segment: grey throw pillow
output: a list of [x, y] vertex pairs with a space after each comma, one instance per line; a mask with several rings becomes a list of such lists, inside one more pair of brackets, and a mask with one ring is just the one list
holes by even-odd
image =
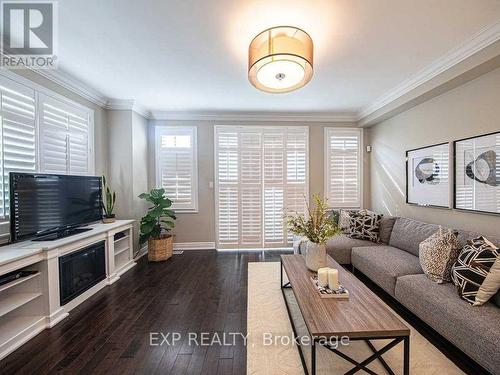
[[424, 272], [429, 279], [435, 282], [440, 283], [451, 281], [451, 268], [460, 253], [461, 247], [457, 237], [457, 234], [451, 230], [443, 230], [440, 226], [439, 231], [420, 243], [419, 248], [419, 257], [420, 263]]
[[384, 216], [381, 221], [380, 223], [379, 238], [379, 242], [382, 243], [387, 244], [389, 243], [393, 228], [397, 218], [396, 217], [388, 216]]

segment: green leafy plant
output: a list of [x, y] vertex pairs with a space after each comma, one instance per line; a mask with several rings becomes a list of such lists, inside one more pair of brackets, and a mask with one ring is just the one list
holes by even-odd
[[172, 201], [165, 196], [165, 190], [161, 188], [162, 189], [153, 189], [148, 193], [143, 193], [139, 195], [139, 198], [143, 199], [151, 203], [152, 205], [148, 210], [145, 216], [141, 219], [140, 226], [140, 236], [139, 240], [141, 244], [145, 242], [150, 238], [156, 239], [160, 239], [163, 235], [168, 233], [175, 225], [174, 221], [176, 218], [175, 212], [168, 208], [172, 206]]
[[286, 222], [289, 230], [296, 235], [306, 237], [312, 242], [318, 244], [324, 244], [332, 237], [341, 232], [338, 226], [330, 217], [328, 211], [327, 199], [322, 199], [318, 194], [314, 194], [313, 197], [315, 207], [311, 209], [305, 197], [308, 215], [307, 216], [301, 213], [294, 213], [285, 215]]
[[103, 186], [104, 198], [102, 202], [102, 208], [104, 212], [104, 216], [108, 218], [113, 217], [113, 212], [116, 200], [116, 193], [115, 191], [111, 191], [108, 185], [107, 184], [106, 178], [103, 174], [102, 178]]

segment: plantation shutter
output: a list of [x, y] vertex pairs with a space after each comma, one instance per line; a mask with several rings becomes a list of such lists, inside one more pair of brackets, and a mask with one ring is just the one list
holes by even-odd
[[325, 128], [325, 139], [326, 151], [325, 149], [326, 192], [329, 206], [336, 208], [360, 208], [362, 204], [361, 201], [361, 165], [362, 161], [361, 144], [361, 129], [354, 129]]
[[305, 206], [304, 198], [308, 195], [307, 157], [308, 129], [303, 127], [286, 127], [280, 128], [249, 126], [215, 126], [216, 154], [217, 242], [219, 248], [246, 248], [285, 247], [291, 243], [291, 237], [287, 232], [283, 214], [289, 210], [304, 212]]
[[[1, 122], [0, 137], [1, 170], [0, 179], [1, 188], [0, 201], [0, 218], [6, 220], [9, 215], [9, 172], [35, 172], [36, 168], [36, 131], [35, 108], [35, 91], [6, 78], [0, 76], [0, 118]], [[0, 233], [8, 233], [8, 221], [4, 221], [0, 223]]]
[[197, 172], [196, 127], [156, 127], [156, 134], [157, 166], [157, 186], [164, 188], [166, 193], [167, 197], [173, 201], [172, 209], [187, 211], [197, 211]]
[[69, 104], [52, 98], [45, 95], [40, 94], [39, 99], [40, 129], [40, 170], [45, 173], [86, 175], [93, 174], [93, 162], [91, 156], [92, 152], [91, 147], [91, 115], [90, 111]]

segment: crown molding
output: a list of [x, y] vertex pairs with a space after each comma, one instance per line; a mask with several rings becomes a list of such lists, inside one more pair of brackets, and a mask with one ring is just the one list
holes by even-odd
[[43, 69], [29, 69], [33, 72], [47, 79], [72, 92], [97, 105], [104, 108], [109, 100], [108, 98], [95, 89], [61, 70], [49, 69], [41, 70]]
[[203, 112], [181, 111], [151, 111], [150, 115], [150, 119], [154, 120], [189, 121], [240, 121], [263, 122], [267, 121], [284, 122], [355, 122], [357, 118], [356, 113], [341, 113], [305, 112], [297, 113], [275, 112], [241, 112], [237, 111], [221, 112]]
[[492, 25], [485, 27], [472, 37], [465, 42], [450, 51], [420, 71], [414, 76], [404, 81], [400, 84], [380, 97], [370, 104], [362, 109], [358, 112], [357, 121], [360, 121], [370, 115], [405, 95], [420, 86], [431, 80], [440, 74], [494, 43], [500, 39], [500, 20]]
[[130, 110], [135, 112], [143, 117], [147, 119], [151, 119], [151, 114], [149, 110], [139, 104], [135, 101], [131, 99], [111, 99], [102, 107], [108, 110]]

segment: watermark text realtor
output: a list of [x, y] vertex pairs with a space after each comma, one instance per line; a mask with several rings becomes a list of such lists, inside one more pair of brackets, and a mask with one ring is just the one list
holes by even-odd
[[10, 69], [32, 68], [39, 69], [53, 69], [57, 67], [58, 31], [58, 6], [57, 1], [39, 0], [21, 1], [1, 0], [0, 4], [1, 14], [0, 18], [1, 26], [1, 53], [0, 66]]

